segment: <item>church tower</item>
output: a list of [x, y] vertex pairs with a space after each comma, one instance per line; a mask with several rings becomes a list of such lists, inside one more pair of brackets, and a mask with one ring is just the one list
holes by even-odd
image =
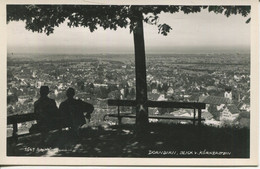
[[230, 87], [226, 87], [225, 90], [224, 97], [226, 98], [230, 98], [228, 99], [232, 100], [232, 88]]

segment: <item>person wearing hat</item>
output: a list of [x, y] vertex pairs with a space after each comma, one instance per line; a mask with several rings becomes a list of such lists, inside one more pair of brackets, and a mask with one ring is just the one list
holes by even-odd
[[40, 91], [40, 97], [34, 104], [34, 113], [36, 114], [36, 118], [37, 124], [40, 130], [46, 134], [47, 131], [55, 126], [56, 122], [55, 121], [56, 117], [58, 117], [58, 108], [57, 108], [55, 100], [48, 97], [49, 92], [50, 94], [49, 87], [47, 86], [41, 86]]
[[68, 88], [68, 89], [66, 92], [67, 100], [66, 100], [60, 104], [59, 109], [63, 118], [66, 125], [67, 123], [67, 126], [71, 127], [74, 132], [78, 137], [79, 135], [79, 130], [82, 125], [86, 124], [85, 115], [84, 117], [84, 112], [87, 112], [86, 118], [89, 119], [90, 119], [90, 115], [93, 111], [94, 109], [93, 105], [88, 103], [81, 100], [74, 99], [75, 91], [73, 88]]

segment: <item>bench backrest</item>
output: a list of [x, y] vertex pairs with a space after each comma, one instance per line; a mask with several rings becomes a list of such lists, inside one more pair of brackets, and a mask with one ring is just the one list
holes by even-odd
[[[149, 107], [167, 108], [178, 108], [195, 109], [205, 109], [206, 105], [205, 103], [193, 102], [179, 102], [161, 101], [152, 101], [148, 100], [146, 103], [146, 106]], [[134, 100], [108, 100], [108, 105], [111, 106], [131, 106], [133, 107], [137, 105], [136, 101]]]

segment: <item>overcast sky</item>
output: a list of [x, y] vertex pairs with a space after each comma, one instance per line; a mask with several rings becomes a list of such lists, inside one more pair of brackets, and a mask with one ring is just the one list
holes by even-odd
[[[245, 22], [248, 18], [243, 17], [240, 15], [233, 15], [228, 18], [222, 14], [208, 13], [206, 10], [199, 13], [186, 15], [181, 12], [174, 14], [161, 14], [160, 17], [159, 23], [168, 23], [173, 29], [168, 36], [165, 36], [158, 34], [157, 26], [144, 24], [145, 39], [146, 53], [189, 53], [190, 51], [194, 51], [198, 53], [202, 52], [227, 51], [250, 50], [250, 24], [246, 24]], [[8, 39], [7, 44], [8, 48], [8, 52], [19, 53], [87, 53], [134, 53], [133, 35], [129, 33], [129, 29], [105, 30], [101, 28], [92, 33], [86, 28], [81, 27], [77, 28], [70, 28], [64, 23], [58, 27], [55, 28], [54, 33], [48, 36], [43, 33], [34, 33], [25, 29], [25, 23], [21, 22], [10, 22], [7, 27], [8, 33]]]

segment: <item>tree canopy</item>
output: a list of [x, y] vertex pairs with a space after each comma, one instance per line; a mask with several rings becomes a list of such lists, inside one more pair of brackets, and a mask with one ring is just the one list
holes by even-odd
[[[247, 18], [250, 13], [250, 6], [174, 6], [170, 5], [166, 6], [155, 6], [147, 5], [143, 6], [125, 5], [56, 5], [7, 5], [7, 22], [21, 20], [26, 22], [26, 29], [34, 32], [45, 33], [48, 35], [54, 32], [54, 28], [59, 26], [61, 23], [66, 22], [69, 27], [80, 27], [78, 26], [87, 27], [92, 32], [101, 27], [105, 29], [109, 29], [116, 30], [118, 27], [123, 28], [129, 27], [131, 32], [135, 30], [136, 23], [135, 18], [141, 15], [136, 16], [137, 11], [142, 13], [142, 20], [146, 23], [158, 26], [158, 34], [166, 35], [171, 31], [171, 26], [166, 23], [159, 23], [159, 13], [173, 13], [182, 12], [185, 14], [201, 12], [203, 9], [219, 14], [223, 14], [228, 17], [233, 14], [235, 15], [239, 14]], [[250, 16], [246, 22], [250, 22]]]

